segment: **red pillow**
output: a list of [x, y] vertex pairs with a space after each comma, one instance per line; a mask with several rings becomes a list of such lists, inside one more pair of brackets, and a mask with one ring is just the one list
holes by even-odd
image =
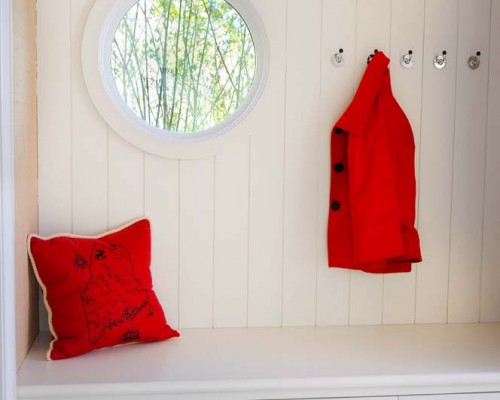
[[64, 359], [105, 347], [128, 343], [157, 341], [179, 336], [167, 323], [163, 310], [152, 288], [152, 280], [150, 271], [151, 251], [151, 241], [150, 224], [147, 219], [141, 219], [112, 231], [93, 237], [70, 235], [57, 235], [46, 238], [35, 235], [28, 236], [28, 251], [37, 279], [43, 290], [45, 303], [49, 316], [49, 325], [53, 338], [47, 356], [49, 360]]

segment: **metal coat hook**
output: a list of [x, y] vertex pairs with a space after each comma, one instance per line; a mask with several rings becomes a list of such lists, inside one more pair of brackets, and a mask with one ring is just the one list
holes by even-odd
[[468, 67], [472, 70], [476, 70], [480, 65], [480, 58], [481, 52], [477, 50], [476, 55], [473, 55], [468, 58], [467, 63]]
[[443, 50], [441, 54], [436, 55], [433, 61], [434, 65], [437, 69], [442, 69], [446, 66], [447, 60], [446, 56], [447, 52], [446, 50]]
[[378, 49], [374, 49], [374, 52], [367, 57], [367, 64], [369, 64], [371, 60], [378, 51]]
[[335, 67], [339, 67], [343, 66], [345, 61], [344, 58], [343, 52], [344, 52], [342, 48], [340, 48], [338, 52], [334, 54], [331, 58], [331, 62]]
[[407, 54], [404, 54], [401, 58], [400, 63], [402, 67], [406, 68], [410, 68], [414, 65], [413, 51], [410, 49]]

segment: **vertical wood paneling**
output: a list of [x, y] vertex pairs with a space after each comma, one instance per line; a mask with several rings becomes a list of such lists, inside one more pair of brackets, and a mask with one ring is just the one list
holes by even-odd
[[[38, 36], [39, 226], [41, 235], [70, 231], [91, 235], [145, 214], [151, 218], [153, 231], [152, 268], [156, 291], [172, 326], [193, 327], [364, 324], [461, 321], [500, 320], [499, 220], [500, 186], [498, 180], [500, 143], [498, 139], [500, 92], [500, 0], [492, 0], [490, 32], [490, 0], [312, 0], [305, 8], [302, 0], [252, 0], [265, 25], [269, 41], [271, 66], [266, 89], [252, 113], [237, 127], [250, 133], [226, 153], [198, 160], [179, 161], [148, 155], [124, 141], [104, 123], [88, 97], [80, 67], [81, 34], [93, 0], [38, 0]], [[330, 176], [330, 129], [349, 103], [374, 47], [392, 57], [391, 72], [394, 94], [411, 121], [417, 146], [417, 169], [420, 173], [418, 225], [424, 260], [411, 274], [379, 276], [327, 267], [326, 238]], [[472, 72], [466, 66], [466, 58], [478, 50], [482, 52], [482, 67]], [[407, 71], [399, 66], [399, 57], [410, 49], [414, 51], [415, 66]], [[443, 50], [448, 51], [448, 65], [441, 71], [433, 67], [432, 58]], [[333, 67], [329, 58], [343, 47], [346, 64], [340, 68]]]
[[38, 149], [39, 165], [38, 169], [39, 191], [39, 231], [43, 235], [72, 231], [72, 208], [71, 177], [72, 173], [71, 104], [71, 3], [54, 0], [40, 0], [37, 5], [37, 36], [38, 48], [37, 71], [38, 121]]
[[391, 30], [391, 0], [379, 0], [375, 1], [369, 0], [357, 0], [356, 40], [355, 84], [357, 86], [367, 66], [366, 60], [369, 55], [374, 53], [375, 49], [381, 50], [390, 58]]
[[262, 19], [267, 31], [270, 50], [270, 67], [267, 85], [254, 111], [259, 117], [252, 126], [252, 132], [250, 154], [250, 196], [249, 259], [249, 302], [248, 317], [250, 326], [277, 326], [281, 324], [282, 306], [283, 238], [283, 207], [285, 92], [286, 66], [286, 0], [252, 0]]
[[[486, 121], [490, 22], [491, 0], [459, 0], [458, 57], [454, 154], [453, 171], [453, 190], [451, 228], [448, 322], [479, 322], [482, 244], [484, 195]], [[468, 68], [465, 61], [477, 51], [482, 51], [481, 59], [483, 63], [479, 69], [473, 71]]]
[[[382, 50], [389, 58], [390, 56], [391, 0], [374, 1], [368, 0], [357, 0], [357, 40], [355, 76], [357, 85], [366, 68], [366, 59], [375, 49]], [[352, 271], [351, 276], [350, 299], [350, 313], [349, 320], [350, 324], [380, 324], [382, 320], [383, 298], [383, 276], [356, 271]]]
[[[38, 226], [40, 235], [49, 235], [63, 232], [67, 233], [72, 232], [72, 179], [71, 90], [71, 2], [60, 3], [56, 0], [41, 0], [37, 5], [37, 77], [38, 143]], [[41, 330], [48, 330], [48, 316], [40, 289], [39, 294], [39, 322]]]
[[217, 155], [215, 159], [215, 207], [214, 252], [214, 327], [243, 327], [247, 325], [248, 319], [247, 311], [248, 307], [248, 226], [249, 180], [249, 137], [242, 137], [230, 152]]
[[162, 305], [169, 323], [174, 327], [178, 327], [179, 271], [179, 161], [166, 159], [147, 154], [145, 154], [145, 215], [151, 220], [152, 238], [152, 255], [151, 268], [155, 291], [159, 300]]
[[[329, 268], [327, 254], [327, 237], [328, 215], [330, 211], [329, 199], [330, 181], [330, 132], [335, 122], [339, 117], [352, 98], [354, 87], [354, 80], [356, 36], [356, 2], [351, 0], [323, 0], [322, 19], [321, 97], [320, 106], [320, 134], [318, 142], [318, 200], [317, 204], [318, 222], [317, 249], [318, 257], [316, 325], [343, 325], [348, 324], [350, 271], [337, 268]], [[344, 51], [345, 63], [343, 67], [334, 67], [329, 60], [341, 47]]]
[[95, 108], [88, 94], [83, 77], [81, 65], [81, 40], [85, 23], [93, 2], [86, 0], [71, 0], [71, 112], [72, 156], [73, 170], [72, 168], [73, 228], [74, 232], [80, 234], [96, 234], [106, 230], [108, 225], [107, 218], [107, 126]]
[[283, 307], [282, 323], [286, 326], [302, 325], [315, 325], [317, 267], [316, 239], [317, 225], [317, 214], [316, 210], [317, 200], [317, 149], [319, 130], [320, 75], [321, 49], [321, 0], [311, 0], [305, 8], [302, 0], [287, 0], [287, 75], [286, 108], [284, 220]]
[[489, 67], [487, 145], [486, 163], [484, 231], [481, 297], [481, 311], [480, 318], [482, 322], [500, 321], [500, 315], [500, 214], [499, 210], [500, 200], [500, 182], [498, 175], [500, 168], [500, 115], [498, 111], [500, 106], [500, 0], [492, 0], [490, 44], [489, 49], [490, 62]]
[[[420, 156], [420, 182], [418, 224], [421, 241], [421, 246], [424, 262], [417, 267], [417, 287], [416, 322], [446, 323], [447, 315], [449, 254], [452, 179], [453, 148], [455, 109], [456, 61], [458, 10], [458, 2], [454, 0], [427, 0], [425, 6], [424, 59]], [[444, 50], [447, 51], [448, 63], [444, 69], [438, 70], [433, 65], [433, 58]]]
[[120, 137], [108, 127], [108, 220], [109, 228], [113, 228], [124, 224], [133, 219], [143, 216], [144, 212], [144, 153], [131, 145]]
[[179, 326], [183, 328], [196, 327], [213, 327], [213, 322], [214, 246], [214, 157], [196, 160], [181, 160], [180, 165], [180, 225], [179, 308]]
[[[394, 95], [410, 121], [413, 130], [416, 146], [416, 160], [418, 160], [418, 151], [420, 140], [421, 94], [422, 84], [423, 50], [424, 2], [411, 0], [392, 0], [391, 43], [391, 78]], [[410, 274], [394, 274], [384, 276], [383, 315], [383, 324], [394, 324], [413, 323], [415, 310], [416, 270], [419, 265], [414, 265]], [[400, 64], [401, 55], [406, 54], [409, 50], [413, 51], [415, 65], [409, 69], [403, 68]], [[416, 165], [416, 175], [418, 178], [418, 165]]]
[[[12, 2], [12, 84], [16, 88], [13, 92], [12, 116], [14, 141], [12, 157], [14, 164], [14, 189], [15, 209], [12, 215], [15, 224], [14, 239], [15, 248], [14, 259], [15, 264], [16, 322], [16, 344], [17, 366], [19, 368], [36, 336], [39, 324], [37, 318], [38, 303], [36, 282], [26, 256], [26, 236], [30, 233], [38, 231], [38, 215], [37, 148], [36, 65], [36, 0], [25, 0]], [[0, 203], [5, 201], [7, 192], [2, 192]], [[6, 18], [4, 24], [0, 30], [6, 30]], [[6, 243], [6, 236], [2, 236], [1, 242]], [[0, 109], [5, 110], [6, 104], [1, 104]], [[4, 158], [0, 163], [6, 163], [8, 159]], [[9, 304], [10, 311], [15, 311]], [[8, 150], [4, 144], [3, 151]]]

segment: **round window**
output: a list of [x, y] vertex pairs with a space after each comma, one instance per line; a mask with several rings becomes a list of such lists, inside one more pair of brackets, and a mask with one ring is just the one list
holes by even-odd
[[249, 93], [255, 74], [255, 50], [251, 34], [244, 20], [226, 0], [140, 0], [128, 10], [119, 23], [114, 35], [111, 53], [111, 68], [117, 88], [124, 102], [140, 118], [149, 124], [171, 132], [188, 133], [204, 131], [222, 123], [238, 110]]
[[[268, 63], [267, 41], [261, 21], [248, 0], [125, 0], [112, 2], [96, 2], [90, 14], [85, 28], [82, 45], [82, 65], [87, 88], [97, 109], [112, 128], [133, 144], [152, 153], [183, 158], [192, 156], [194, 143], [218, 140], [222, 133], [230, 133], [238, 122], [252, 109], [263, 89]], [[217, 151], [213, 143], [209, 146], [211, 154]], [[181, 150], [189, 144], [191, 150]]]

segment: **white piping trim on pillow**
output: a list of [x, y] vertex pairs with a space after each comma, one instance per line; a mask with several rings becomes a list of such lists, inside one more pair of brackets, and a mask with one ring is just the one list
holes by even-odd
[[50, 357], [53, 348], [53, 344], [58, 338], [57, 333], [56, 333], [52, 323], [52, 311], [47, 300], [47, 289], [39, 275], [38, 270], [33, 255], [31, 251], [31, 238], [34, 237], [40, 238], [41, 237], [30, 234], [27, 238], [27, 247], [30, 260], [33, 267], [34, 273], [38, 282], [42, 289], [44, 302], [46, 308], [48, 313], [48, 318], [49, 328], [51, 333], [54, 338], [50, 343], [49, 348], [46, 354], [47, 360], [52, 360]]
[[121, 226], [94, 236], [73, 234], [56, 234], [49, 236], [42, 236], [35, 234], [28, 235], [27, 240], [27, 247], [30, 260], [32, 264], [35, 276], [42, 289], [44, 302], [46, 308], [48, 313], [48, 322], [50, 331], [54, 339], [50, 343], [46, 356], [47, 360], [52, 361], [50, 355], [53, 349], [53, 345], [56, 340], [58, 340], [58, 336], [53, 326], [52, 319], [52, 311], [47, 299], [47, 289], [40, 277], [31, 249], [31, 239], [35, 238], [43, 240], [48, 240], [60, 237], [66, 237], [86, 239], [97, 239], [120, 231], [140, 221], [147, 220], [151, 226], [150, 220], [144, 216], [133, 220]]

